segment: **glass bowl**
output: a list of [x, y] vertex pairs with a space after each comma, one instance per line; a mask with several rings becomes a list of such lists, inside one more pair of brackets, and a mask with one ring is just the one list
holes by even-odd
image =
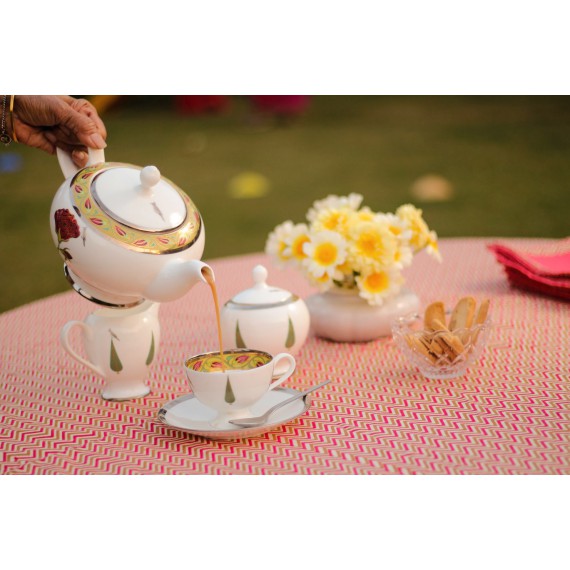
[[431, 379], [445, 379], [458, 377], [463, 375], [468, 367], [476, 362], [487, 342], [492, 325], [489, 318], [482, 324], [475, 325], [469, 328], [458, 329], [452, 332], [448, 331], [425, 331], [423, 319], [418, 313], [397, 319], [392, 327], [393, 337], [396, 343], [409, 362], [416, 366], [424, 377]]

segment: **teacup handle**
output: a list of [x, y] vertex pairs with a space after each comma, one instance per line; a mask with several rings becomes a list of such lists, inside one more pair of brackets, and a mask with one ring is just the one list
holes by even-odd
[[69, 339], [69, 332], [76, 326], [82, 328], [85, 332], [88, 339], [92, 337], [93, 332], [89, 325], [88, 325], [82, 321], [73, 320], [66, 323], [63, 327], [60, 334], [60, 338], [63, 348], [75, 359], [99, 375], [104, 377], [105, 375], [104, 371], [98, 366], [79, 355], [71, 346]]
[[284, 359], [289, 361], [289, 368], [276, 380], [269, 385], [269, 391], [278, 386], [284, 382], [292, 375], [294, 371], [296, 366], [296, 362], [293, 356], [287, 353], [280, 353], [275, 356], [273, 360], [274, 364], [274, 371], [278, 361]]
[[[81, 169], [76, 166], [71, 157], [70, 153], [58, 147], [56, 149], [58, 161], [63, 174], [66, 179], [76, 174]], [[88, 160], [86, 166], [90, 166], [98, 163], [105, 162], [105, 155], [103, 149], [97, 149], [87, 148], [88, 156]]]

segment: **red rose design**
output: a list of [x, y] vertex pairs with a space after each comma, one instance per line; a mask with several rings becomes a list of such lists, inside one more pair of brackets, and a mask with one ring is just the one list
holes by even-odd
[[80, 236], [80, 229], [74, 216], [68, 209], [59, 209], [54, 213], [55, 227], [59, 242], [66, 241], [72, 238], [76, 238]]

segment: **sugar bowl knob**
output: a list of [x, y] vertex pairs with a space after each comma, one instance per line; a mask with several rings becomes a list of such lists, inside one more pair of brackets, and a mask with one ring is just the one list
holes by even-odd
[[267, 269], [262, 265], [256, 265], [252, 271], [253, 280], [256, 288], [268, 288], [266, 281], [267, 281], [268, 273]]

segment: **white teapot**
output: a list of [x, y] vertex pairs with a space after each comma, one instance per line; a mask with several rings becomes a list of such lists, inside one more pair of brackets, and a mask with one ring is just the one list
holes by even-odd
[[210, 267], [200, 261], [205, 242], [204, 224], [196, 207], [183, 191], [161, 175], [155, 166], [140, 167], [121, 163], [105, 162], [103, 150], [89, 149], [89, 159], [86, 168], [78, 169], [68, 153], [58, 148], [57, 153], [60, 166], [66, 179], [57, 192], [52, 203], [50, 218], [52, 237], [64, 261], [65, 275], [75, 290], [88, 299], [100, 304], [116, 307], [136, 306], [146, 300], [157, 302], [171, 301], [183, 296], [197, 281], [205, 281], [204, 272], [211, 272]]
[[239, 348], [250, 348], [266, 351], [273, 355], [284, 352], [296, 355], [307, 338], [310, 324], [310, 316], [305, 302], [297, 296], [285, 290], [267, 284], [268, 269], [261, 265], [256, 265], [252, 272], [254, 286], [238, 293], [223, 306], [220, 314], [224, 349]]

